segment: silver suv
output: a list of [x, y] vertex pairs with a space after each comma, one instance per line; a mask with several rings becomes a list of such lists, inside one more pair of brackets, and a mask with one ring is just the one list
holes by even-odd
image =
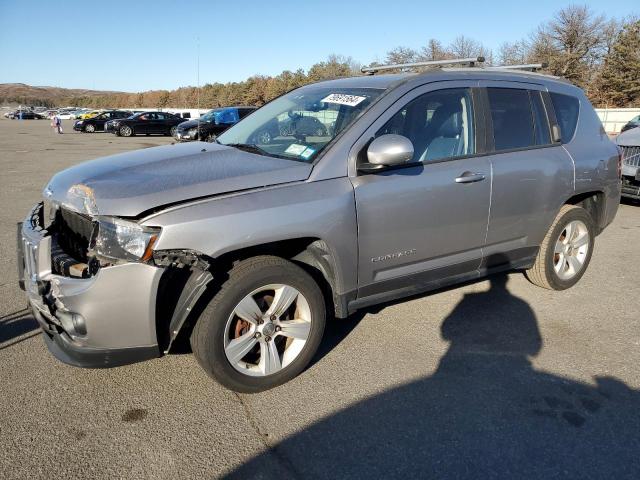
[[[483, 68], [434, 69], [424, 73], [365, 76], [328, 81], [301, 87], [272, 101], [219, 136], [216, 143], [198, 142], [166, 146], [101, 158], [57, 173], [44, 190], [44, 199], [29, 214], [18, 231], [20, 278], [51, 353], [64, 362], [82, 367], [110, 367], [166, 355], [181, 337], [190, 338], [193, 353], [206, 372], [226, 387], [240, 392], [257, 392], [284, 383], [301, 372], [313, 357], [322, 338], [327, 316], [345, 318], [360, 308], [507, 270], [523, 270], [532, 283], [555, 291], [570, 288], [584, 275], [594, 249], [595, 237], [615, 218], [621, 191], [621, 158], [582, 91], [564, 81], [534, 73]], [[298, 128], [312, 123], [324, 128]]]

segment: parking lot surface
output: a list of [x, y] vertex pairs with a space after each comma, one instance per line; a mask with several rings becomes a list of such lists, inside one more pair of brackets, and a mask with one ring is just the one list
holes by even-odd
[[38, 199], [52, 173], [90, 158], [172, 142], [166, 137], [119, 138], [109, 134], [82, 134], [71, 131], [71, 122], [65, 121], [65, 135], [53, 134], [48, 121], [1, 121], [0, 126], [0, 420], [0, 478], [215, 478], [227, 475], [244, 478], [640, 478], [640, 280], [640, 205], [623, 203], [613, 224], [598, 237], [591, 265], [579, 285], [565, 292], [553, 292], [534, 287], [519, 272], [468, 284], [358, 313], [349, 319], [330, 323], [321, 350], [309, 369], [288, 384], [262, 394], [240, 395], [223, 389], [206, 376], [189, 353], [175, 354], [141, 364], [105, 370], [83, 370], [59, 363], [47, 351], [16, 281], [15, 225]]

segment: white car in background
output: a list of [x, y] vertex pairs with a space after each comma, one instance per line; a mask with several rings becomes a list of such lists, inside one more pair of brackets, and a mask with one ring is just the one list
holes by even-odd
[[75, 111], [64, 111], [60, 112], [60, 110], [57, 114], [57, 115], [60, 119], [65, 120], [75, 119], [76, 115]]

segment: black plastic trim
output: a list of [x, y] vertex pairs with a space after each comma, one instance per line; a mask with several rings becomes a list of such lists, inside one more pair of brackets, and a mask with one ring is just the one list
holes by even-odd
[[22, 230], [23, 222], [18, 222], [17, 225], [16, 237], [17, 245], [17, 263], [18, 283], [20, 288], [24, 291], [26, 290], [25, 284], [24, 271], [24, 251], [22, 239]]
[[108, 368], [135, 363], [159, 357], [160, 353], [157, 346], [134, 347], [130, 348], [112, 349], [101, 349], [75, 346], [65, 334], [57, 333], [51, 333], [43, 330], [43, 335], [45, 343], [52, 355], [62, 362], [73, 366], [85, 368]]

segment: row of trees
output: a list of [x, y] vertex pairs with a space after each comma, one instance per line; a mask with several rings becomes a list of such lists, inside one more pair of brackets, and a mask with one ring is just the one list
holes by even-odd
[[603, 15], [597, 15], [586, 6], [573, 6], [564, 8], [557, 12], [551, 20], [542, 24], [528, 37], [511, 42], [504, 42], [495, 53], [475, 40], [460, 35], [450, 45], [444, 46], [436, 39], [429, 39], [425, 46], [417, 50], [400, 46], [387, 53], [384, 63], [400, 63], [484, 56], [488, 65], [512, 65], [534, 63], [548, 63], [547, 73], [565, 78], [584, 89], [594, 105], [623, 107], [640, 106], [640, 18], [629, 18], [624, 20], [608, 19]]
[[[597, 106], [624, 107], [640, 106], [640, 22], [639, 18], [608, 19], [603, 15], [596, 15], [589, 7], [573, 5], [562, 9], [550, 20], [542, 24], [526, 38], [504, 43], [494, 52], [476, 40], [461, 35], [446, 46], [436, 39], [430, 39], [421, 48], [397, 47], [389, 51], [383, 60], [370, 64], [391, 63], [403, 63], [480, 56], [484, 56], [488, 65], [513, 65], [527, 63], [548, 63], [547, 73], [566, 78], [586, 91], [592, 102]], [[207, 108], [235, 104], [260, 105], [285, 92], [302, 85], [324, 79], [360, 74], [360, 66], [349, 57], [332, 55], [325, 61], [314, 65], [308, 70], [285, 71], [276, 76], [256, 75], [242, 82], [205, 84], [202, 88], [186, 87], [171, 91], [151, 91], [135, 94], [115, 94], [98, 97], [78, 97], [70, 99], [70, 103], [91, 107], [143, 107], [152, 108], [175, 107]]]

